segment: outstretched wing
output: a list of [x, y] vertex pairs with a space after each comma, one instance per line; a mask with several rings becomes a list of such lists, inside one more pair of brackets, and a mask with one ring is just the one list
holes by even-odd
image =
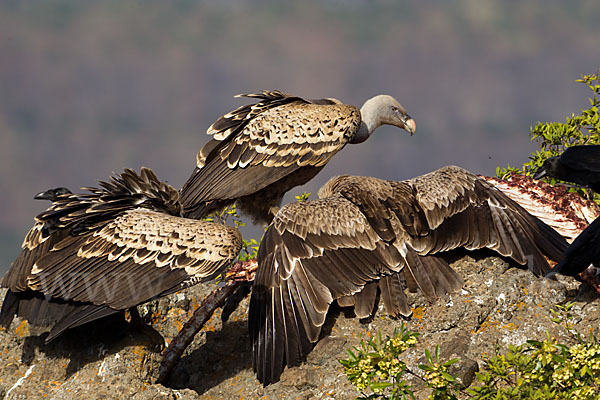
[[468, 172], [456, 167], [447, 167], [417, 179], [401, 182], [384, 181], [366, 177], [338, 177], [329, 181], [320, 191], [321, 200], [287, 205], [281, 209], [265, 235], [259, 251], [259, 267], [250, 304], [250, 332], [253, 342], [253, 365], [259, 379], [265, 384], [277, 381], [285, 365], [298, 365], [305, 357], [317, 339], [330, 303], [336, 299], [344, 306], [353, 305], [358, 316], [367, 316], [372, 312], [378, 286], [388, 313], [395, 315], [411, 315], [403, 290], [421, 290], [428, 298], [434, 298], [462, 287], [462, 279], [436, 253], [461, 247], [475, 249], [488, 247], [527, 266], [538, 275], [549, 268], [543, 254], [558, 259], [566, 246], [564, 239], [495, 189]]
[[255, 193], [273, 183], [284, 178], [301, 167], [321, 168], [343, 147], [360, 127], [360, 111], [355, 107], [341, 104], [334, 100], [310, 101], [276, 91], [266, 91], [259, 94], [250, 94], [242, 96], [261, 99], [258, 103], [243, 106], [219, 118], [206, 132], [214, 137], [201, 149], [197, 157], [197, 166], [181, 191], [181, 201], [184, 207], [184, 215], [196, 218], [202, 217], [207, 203], [235, 199]]
[[447, 166], [428, 174], [406, 181], [413, 189], [416, 199], [424, 213], [430, 233], [429, 237], [425, 236], [411, 238], [410, 242], [412, 247], [421, 254], [429, 254], [461, 247], [471, 250], [488, 248], [525, 266], [538, 277], [550, 269], [544, 256], [556, 261], [560, 260], [568, 245], [565, 239], [550, 227], [530, 214], [522, 207], [485, 181], [465, 170], [455, 166]]
[[[469, 250], [488, 248], [529, 268], [537, 277], [550, 269], [543, 255], [555, 260], [560, 259], [568, 243], [555, 231], [485, 181], [459, 167], [448, 166], [410, 180], [397, 182], [379, 180], [375, 178], [346, 176], [334, 178], [322, 189], [329, 193], [339, 193], [361, 209], [381, 236], [391, 240], [396, 237], [406, 242], [422, 256], [463, 247]], [[395, 228], [390, 225], [396, 218], [401, 228]]]
[[368, 282], [375, 279], [381, 270], [388, 270], [380, 258], [383, 254], [380, 239], [370, 227], [358, 208], [342, 198], [332, 198], [310, 202], [289, 204], [279, 211], [262, 240], [258, 256], [259, 268], [254, 283], [249, 312], [250, 333], [253, 343], [253, 365], [258, 378], [265, 385], [278, 380], [285, 364], [289, 366], [298, 365], [308, 353], [317, 339], [327, 311], [334, 298], [358, 292]]
[[397, 240], [387, 241], [374, 228], [360, 208], [338, 194], [326, 199], [285, 205], [279, 212], [265, 234], [259, 250], [259, 270], [255, 279], [249, 312], [250, 332], [253, 343], [253, 365], [259, 380], [265, 384], [277, 381], [285, 365], [291, 366], [298, 365], [306, 356], [317, 339], [331, 302], [336, 299], [350, 299], [359, 314], [371, 314], [377, 288], [372, 286], [381, 277], [390, 277], [382, 288], [384, 302], [390, 313], [411, 315], [405, 298], [391, 297], [406, 287], [413, 289], [421, 288], [434, 297], [459, 288], [463, 283], [442, 259], [420, 256]]

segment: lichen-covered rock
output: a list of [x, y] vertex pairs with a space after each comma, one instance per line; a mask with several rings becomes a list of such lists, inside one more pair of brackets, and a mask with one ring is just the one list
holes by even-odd
[[[8, 331], [0, 331], [0, 397], [10, 399], [175, 399], [351, 399], [360, 394], [346, 379], [338, 360], [347, 356], [346, 349], [358, 344], [360, 336], [380, 329], [384, 335], [389, 334], [404, 321], [387, 318], [382, 307], [371, 321], [361, 322], [347, 315], [347, 310], [334, 307], [328, 316], [322, 337], [301, 367], [284, 370], [281, 381], [265, 388], [259, 384], [251, 370], [251, 345], [247, 332], [246, 312], [249, 302], [246, 298], [223, 327], [219, 309], [197, 336], [173, 371], [167, 387], [153, 384], [162, 355], [153, 349], [156, 340], [151, 334], [137, 330], [117, 318], [72, 330], [48, 345], [44, 344], [45, 335], [34, 336], [35, 331], [24, 322], [15, 320]], [[404, 353], [410, 371], [421, 374], [417, 365], [424, 362], [424, 349], [434, 350], [437, 343], [441, 346], [443, 359], [460, 358], [452, 370], [466, 385], [472, 381], [484, 355], [493, 354], [497, 346], [504, 348], [509, 344], [519, 344], [528, 339], [543, 339], [547, 332], [561, 337], [565, 333], [550, 321], [550, 309], [555, 304], [575, 299], [574, 315], [582, 333], [598, 326], [600, 315], [598, 295], [572, 279], [560, 277], [556, 280], [537, 279], [528, 271], [508, 265], [503, 259], [479, 251], [468, 256], [450, 255], [448, 260], [465, 281], [462, 291], [430, 303], [418, 294], [409, 295], [414, 302], [412, 319], [405, 322], [409, 329], [420, 333], [418, 346]], [[142, 307], [140, 311], [157, 331], [170, 341], [214, 285], [200, 285]], [[420, 380], [407, 376], [420, 399], [429, 393]]]

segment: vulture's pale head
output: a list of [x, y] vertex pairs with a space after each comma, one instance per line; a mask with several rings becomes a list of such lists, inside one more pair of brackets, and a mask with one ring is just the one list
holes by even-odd
[[385, 124], [396, 126], [405, 130], [412, 135], [416, 132], [416, 123], [407, 113], [403, 106], [394, 98], [388, 95], [378, 95], [366, 101], [361, 109], [362, 120], [366, 123], [371, 134], [377, 127]]

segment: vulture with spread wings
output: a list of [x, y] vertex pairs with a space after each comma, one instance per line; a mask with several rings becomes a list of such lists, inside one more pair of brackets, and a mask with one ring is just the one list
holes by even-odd
[[387, 312], [394, 316], [409, 316], [411, 312], [404, 290], [421, 291], [431, 300], [462, 287], [462, 278], [437, 254], [457, 248], [472, 250], [487, 248], [528, 267], [537, 277], [550, 269], [544, 256], [558, 261], [567, 246], [566, 241], [556, 232], [483, 180], [459, 167], [449, 166], [419, 177], [404, 181], [389, 181], [366, 177], [344, 176], [333, 178], [319, 191], [319, 200], [288, 204], [281, 208], [266, 232], [258, 252], [259, 267], [253, 287], [249, 315], [249, 327], [253, 348], [253, 367], [259, 380], [265, 385], [278, 381], [285, 366], [295, 366], [302, 362], [318, 338], [330, 305], [335, 299], [342, 306], [354, 306], [357, 316], [365, 317], [371, 314], [379, 290]]
[[196, 168], [181, 190], [184, 216], [198, 219], [235, 202], [241, 211], [253, 217], [256, 222], [270, 222], [277, 210], [283, 196], [290, 189], [308, 182], [328, 163], [330, 159], [348, 143], [359, 143], [364, 141], [382, 124], [394, 125], [407, 131], [412, 135], [416, 128], [415, 122], [408, 116], [404, 108], [391, 96], [379, 95], [365, 102], [361, 109], [333, 99], [309, 100], [276, 91], [265, 91], [257, 94], [245, 94], [240, 96], [259, 99], [257, 103], [242, 106], [224, 115], [208, 128], [207, 133], [214, 137], [198, 152]]
[[238, 255], [242, 245], [241, 235], [236, 228], [220, 224], [181, 218], [181, 207], [177, 190], [158, 179], [150, 169], [142, 168], [140, 174], [128, 169], [108, 182], [100, 182], [101, 188], [83, 188], [91, 192], [86, 194], [73, 194], [65, 188], [59, 188], [40, 193], [35, 198], [54, 201], [50, 207], [36, 217], [35, 224], [25, 237], [20, 254], [2, 281], [2, 286], [8, 289], [0, 314], [0, 323], [7, 328], [16, 314], [37, 326], [52, 326], [47, 342], [53, 339], [67, 329], [110, 315], [214, 277]]

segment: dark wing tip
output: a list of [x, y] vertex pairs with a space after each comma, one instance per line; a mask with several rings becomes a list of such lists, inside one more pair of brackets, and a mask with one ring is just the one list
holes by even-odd
[[54, 202], [58, 199], [60, 195], [67, 194], [72, 194], [72, 193], [68, 188], [62, 187], [56, 187], [58, 188], [49, 189], [45, 191], [36, 194], [33, 198], [37, 200], [49, 200]]
[[9, 327], [17, 311], [19, 303], [19, 298], [9, 289], [6, 293], [2, 306], [0, 313], [0, 325], [6, 329]]

